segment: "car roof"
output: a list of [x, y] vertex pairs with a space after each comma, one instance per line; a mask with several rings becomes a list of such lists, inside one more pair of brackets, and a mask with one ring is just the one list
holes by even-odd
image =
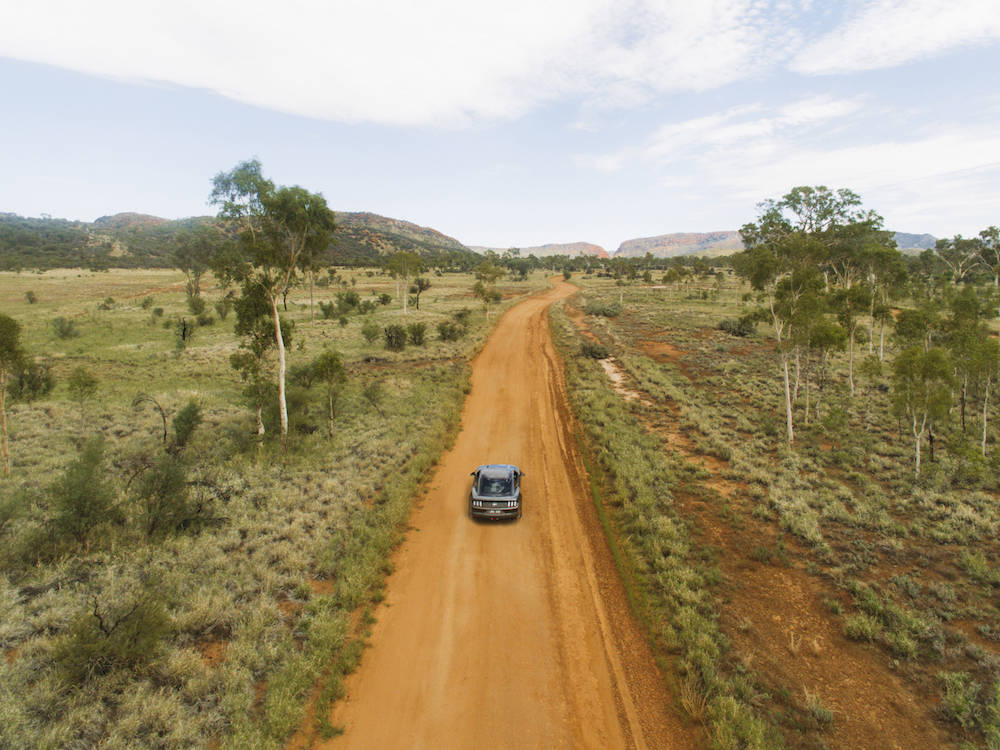
[[521, 473], [518, 467], [514, 465], [504, 464], [489, 464], [487, 465], [481, 465], [475, 470], [477, 473], [484, 472], [488, 475], [497, 476], [504, 476], [512, 472]]

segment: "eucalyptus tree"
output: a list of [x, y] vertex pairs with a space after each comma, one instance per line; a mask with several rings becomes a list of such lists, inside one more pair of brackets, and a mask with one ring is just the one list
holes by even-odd
[[964, 238], [960, 235], [956, 235], [951, 239], [938, 239], [935, 244], [934, 253], [945, 265], [951, 273], [952, 281], [956, 284], [964, 280], [970, 271], [976, 266], [982, 263], [982, 258], [980, 254], [981, 247], [979, 238]]
[[297, 278], [297, 274], [313, 265], [317, 256], [326, 251], [336, 226], [334, 215], [321, 194], [310, 192], [299, 186], [277, 187], [262, 175], [259, 160], [242, 161], [232, 171], [216, 174], [209, 202], [220, 207], [219, 217], [230, 224], [239, 240], [233, 252], [222, 255], [215, 265], [220, 278], [240, 283], [244, 294], [262, 294], [269, 306], [278, 361], [277, 383], [281, 438], [283, 443], [287, 440], [288, 420], [285, 386], [287, 363], [278, 302]]
[[794, 443], [794, 431], [790, 362], [796, 343], [793, 333], [793, 325], [802, 305], [812, 296], [818, 294], [822, 288], [822, 279], [817, 265], [823, 254], [823, 247], [812, 234], [794, 227], [782, 213], [780, 204], [768, 200], [760, 206], [762, 210], [757, 222], [745, 224], [739, 231], [746, 250], [734, 256], [733, 263], [736, 272], [748, 281], [758, 294], [763, 305], [757, 312], [757, 317], [769, 320], [772, 324], [784, 387], [787, 438], [789, 443]]
[[403, 313], [408, 314], [407, 304], [408, 300], [409, 279], [422, 271], [423, 265], [421, 258], [416, 253], [400, 251], [392, 255], [387, 262], [387, 268], [393, 276], [402, 282]]
[[921, 444], [925, 433], [931, 436], [931, 455], [933, 460], [933, 428], [935, 423], [945, 418], [951, 407], [951, 393], [955, 384], [951, 360], [947, 351], [936, 347], [926, 350], [919, 346], [913, 346], [900, 353], [895, 360], [892, 399], [894, 414], [909, 421], [915, 443], [915, 474], [919, 477], [921, 466]]
[[878, 360], [884, 361], [885, 328], [892, 322], [892, 302], [904, 294], [907, 275], [903, 257], [898, 250], [888, 244], [884, 245], [872, 244], [865, 247], [862, 252], [861, 262], [864, 270], [864, 278], [871, 292], [869, 315], [869, 354], [875, 354], [875, 323], [879, 324]]
[[979, 252], [982, 264], [989, 269], [993, 277], [995, 288], [1000, 288], [1000, 227], [995, 226], [991, 226], [979, 233], [980, 252]]
[[851, 396], [855, 395], [854, 366], [854, 345], [861, 322], [860, 314], [871, 306], [873, 295], [867, 284], [855, 284], [851, 286], [837, 289], [831, 295], [831, 305], [840, 324], [846, 333], [846, 339], [848, 351], [848, 379]]
[[966, 426], [966, 413], [970, 387], [981, 378], [980, 368], [986, 366], [983, 357], [985, 342], [991, 337], [985, 321], [993, 317], [994, 301], [992, 295], [988, 294], [983, 297], [974, 287], [966, 286], [958, 294], [953, 294], [949, 300], [950, 314], [944, 325], [944, 338], [953, 358], [955, 375], [959, 386], [961, 427], [964, 433]]
[[217, 227], [204, 224], [197, 224], [193, 228], [179, 230], [174, 237], [170, 254], [170, 262], [184, 273], [186, 278], [186, 292], [189, 299], [199, 298], [201, 293], [201, 278], [211, 267], [213, 257], [226, 239]]

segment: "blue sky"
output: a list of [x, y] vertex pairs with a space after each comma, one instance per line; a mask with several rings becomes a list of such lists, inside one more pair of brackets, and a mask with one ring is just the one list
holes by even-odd
[[612, 252], [625, 239], [672, 232], [735, 229], [755, 217], [757, 203], [803, 183], [852, 188], [897, 231], [971, 235], [1000, 222], [1000, 3], [995, 0], [700, 0], [505, 0], [504, 4], [457, 0], [288, 0], [280, 4], [243, 0], [34, 0], [30, 3], [0, 0], [0, 211], [90, 220], [104, 214], [135, 211], [172, 218], [211, 213], [205, 202], [213, 175], [255, 155], [273, 180], [322, 192], [336, 210], [365, 210], [434, 227], [468, 244], [509, 247], [576, 241], [596, 242]]

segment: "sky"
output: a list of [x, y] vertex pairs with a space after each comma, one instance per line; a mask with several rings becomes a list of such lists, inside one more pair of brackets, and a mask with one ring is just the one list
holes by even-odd
[[171, 218], [215, 213], [207, 203], [212, 177], [253, 156], [273, 182], [321, 192], [335, 211], [368, 211], [432, 227], [467, 244], [503, 248], [586, 240], [613, 251], [626, 239], [676, 232], [734, 230], [757, 217], [757, 204], [802, 184], [852, 189], [896, 231], [969, 236], [1000, 222], [1000, 0], [467, 0], [87, 0], [0, 0], [0, 212], [91, 221], [102, 215], [133, 211]]

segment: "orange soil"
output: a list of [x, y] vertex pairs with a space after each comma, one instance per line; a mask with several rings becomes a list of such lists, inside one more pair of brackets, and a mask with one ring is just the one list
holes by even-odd
[[[331, 724], [346, 728], [344, 736], [312, 746], [335, 748], [493, 748], [497, 747], [638, 748], [692, 747], [694, 733], [678, 716], [648, 646], [627, 607], [625, 595], [598, 522], [572, 432], [560, 364], [548, 333], [547, 307], [576, 289], [556, 278], [553, 289], [518, 304], [506, 314], [473, 365], [472, 388], [465, 405], [461, 431], [452, 450], [441, 460], [426, 495], [411, 515], [412, 530], [398, 554], [366, 653], [358, 670], [346, 680], [347, 698], [332, 709]], [[470, 472], [478, 463], [512, 462], [524, 469], [525, 514], [519, 522], [498, 524], [473, 522], [466, 516]]]
[[[747, 525], [739, 530], [721, 513], [720, 502], [680, 492], [676, 499], [683, 515], [694, 519], [702, 542], [720, 550], [718, 563], [725, 577], [720, 594], [727, 603], [720, 613], [725, 634], [732, 640], [732, 655], [748, 669], [756, 672], [771, 689], [788, 689], [788, 702], [802, 710], [807, 703], [806, 692], [817, 697], [834, 715], [833, 728], [823, 735], [827, 748], [879, 747], [894, 750], [955, 747], [956, 743], [934, 721], [935, 700], [893, 670], [885, 657], [873, 649], [846, 639], [840, 619], [832, 616], [825, 601], [838, 600], [846, 606], [848, 597], [795, 565], [786, 567], [754, 561], [748, 553], [757, 545], [774, 549], [778, 534], [772, 526], [752, 519], [745, 484], [722, 477], [729, 463], [700, 453], [678, 425], [676, 404], [667, 403], [654, 430], [664, 435], [673, 449], [711, 474], [704, 484], [735, 506]], [[648, 356], [677, 363], [686, 353], [667, 342], [641, 342], [640, 346]], [[802, 549], [792, 554], [798, 560], [807, 559]], [[798, 543], [786, 537], [784, 542], [793, 549]], [[614, 382], [615, 390], [629, 386]]]

